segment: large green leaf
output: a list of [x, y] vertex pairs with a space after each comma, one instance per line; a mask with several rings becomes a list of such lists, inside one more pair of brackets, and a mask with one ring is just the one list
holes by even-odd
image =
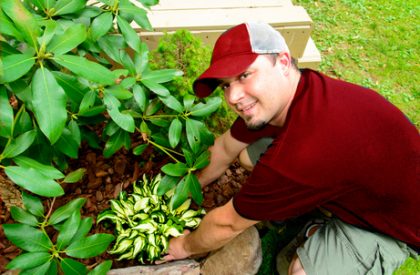
[[138, 105], [142, 111], [145, 111], [147, 104], [148, 98], [144, 90], [141, 85], [134, 85], [133, 88], [133, 92], [134, 98]]
[[155, 82], [148, 80], [141, 80], [142, 83], [150, 90], [156, 94], [162, 97], [165, 97], [170, 95], [169, 90], [165, 87]]
[[55, 210], [51, 216], [48, 222], [50, 225], [54, 225], [59, 223], [70, 217], [75, 211], [79, 212], [82, 206], [85, 204], [86, 200], [85, 198], [77, 198], [62, 206]]
[[109, 70], [103, 66], [97, 63], [90, 61], [85, 58], [79, 56], [67, 55], [62, 55], [54, 57], [54, 61], [61, 65], [61, 66], [65, 67], [74, 73], [83, 77], [93, 82], [94, 82], [106, 85], [111, 85], [115, 82], [115, 78], [113, 73]]
[[178, 144], [180, 140], [182, 131], [182, 124], [177, 118], [173, 120], [172, 121], [169, 128], [168, 134], [169, 142], [172, 148], [175, 148]]
[[107, 274], [110, 269], [111, 269], [112, 265], [112, 260], [106, 260], [97, 266], [91, 271], [87, 274], [90, 275], [100, 275]]
[[152, 71], [148, 71], [143, 74], [142, 76], [142, 80], [149, 80], [158, 83], [164, 83], [172, 80], [177, 76], [182, 76], [183, 72], [179, 70], [173, 69], [162, 69], [160, 70]]
[[86, 266], [79, 262], [75, 260], [68, 258], [64, 258], [61, 262], [61, 267], [64, 273], [64, 275], [84, 275], [87, 273], [87, 269]]
[[38, 217], [43, 217], [44, 212], [44, 208], [42, 202], [40, 198], [33, 196], [25, 192], [22, 192], [22, 199], [25, 209], [34, 215]]
[[48, 261], [43, 264], [40, 265], [33, 268], [24, 270], [19, 273], [19, 275], [30, 275], [37, 274], [41, 275], [48, 274], [46, 275], [53, 274], [58, 274], [57, 271], [57, 267], [56, 260], [51, 260], [53, 261]]
[[3, 65], [3, 75], [0, 75], [0, 83], [8, 83], [16, 80], [25, 75], [31, 69], [35, 62], [35, 58], [31, 52], [20, 54], [14, 54], [6, 56], [2, 59]]
[[66, 176], [63, 180], [63, 182], [70, 183], [74, 183], [79, 181], [82, 179], [86, 172], [86, 168], [80, 168], [76, 170], [71, 172], [68, 174]]
[[6, 236], [8, 240], [9, 240], [18, 247], [26, 251], [33, 252], [47, 252], [51, 249], [53, 245], [49, 237], [40, 230], [38, 230], [28, 225], [22, 224], [3, 224], [2, 226]]
[[113, 85], [106, 89], [105, 88], [106, 93], [109, 93], [116, 97], [117, 99], [121, 100], [125, 100], [129, 99], [133, 97], [133, 94], [121, 85]]
[[207, 166], [210, 162], [210, 152], [206, 150], [207, 151], [205, 151], [199, 155], [194, 164], [194, 167], [197, 169], [201, 169]]
[[7, 269], [19, 269], [21, 270], [33, 268], [37, 266], [39, 266], [49, 261], [51, 257], [52, 257], [50, 253], [46, 252], [27, 252], [29, 253], [24, 253], [16, 257], [10, 262], [6, 265]]
[[100, 38], [99, 37], [98, 43], [100, 47], [106, 54], [108, 56], [113, 60], [121, 64], [120, 52], [124, 50], [125, 46], [125, 43], [123, 37], [116, 35], [114, 35], [108, 34], [104, 36]]
[[0, 89], [0, 136], [3, 137], [8, 138], [12, 136], [13, 122], [14, 117], [13, 110], [9, 102], [9, 98], [6, 90], [4, 86], [1, 86]]
[[134, 5], [128, 1], [121, 1], [119, 8], [121, 14], [128, 14], [130, 18], [131, 17], [135, 19], [133, 20], [142, 28], [151, 31], [152, 27], [147, 17], [147, 13], [145, 10]]
[[186, 181], [188, 185], [188, 188], [194, 201], [200, 206], [203, 201], [203, 196], [200, 183], [199, 182], [196, 176], [196, 175], [190, 173], [185, 177], [187, 177]]
[[60, 55], [68, 52], [75, 48], [80, 44], [85, 41], [87, 37], [87, 33], [86, 28], [83, 24], [75, 24], [67, 28], [64, 33], [56, 35], [53, 37], [47, 47], [47, 51], [52, 52], [56, 55]]
[[64, 223], [62, 227], [58, 236], [56, 244], [58, 249], [61, 250], [66, 247], [71, 241], [73, 237], [76, 233], [80, 224], [81, 220], [81, 215], [79, 211], [75, 211]]
[[84, 8], [86, 4], [86, 0], [59, 0], [55, 3], [54, 8], [55, 10], [54, 15], [62, 15], [67, 14], [74, 13]]
[[200, 103], [194, 106], [191, 110], [191, 114], [194, 116], [201, 117], [210, 115], [212, 113], [218, 109], [222, 101], [220, 97], [211, 97], [206, 104]]
[[50, 141], [52, 145], [59, 139], [65, 126], [67, 118], [66, 101], [66, 96], [64, 90], [58, 84], [52, 73], [46, 67], [40, 67], [35, 73], [32, 82], [33, 105], [35, 116], [41, 130]]
[[140, 49], [140, 40], [139, 36], [126, 20], [119, 16], [117, 16], [117, 21], [118, 27], [125, 39], [127, 44], [134, 50], [137, 51]]
[[179, 162], [177, 163], [171, 163], [164, 165], [161, 169], [166, 175], [177, 177], [182, 176], [186, 174], [188, 170], [188, 167], [183, 163]]
[[14, 37], [19, 41], [21, 41], [23, 40], [23, 36], [22, 35], [15, 27], [13, 23], [13, 21], [12, 23], [0, 8], [0, 33], [6, 35], [8, 35]]
[[9, 166], [5, 167], [5, 171], [8, 177], [14, 182], [18, 185], [38, 195], [49, 197], [55, 197], [60, 196], [64, 194], [64, 190], [58, 183], [42, 174], [33, 168], [27, 168], [15, 166]]
[[200, 141], [201, 143], [200, 135], [200, 131], [199, 131], [201, 124], [199, 121], [192, 119], [187, 118], [189, 119], [186, 119], [186, 130], [188, 143], [190, 147], [194, 153], [197, 153], [200, 147]]
[[19, 155], [20, 154], [27, 150], [33, 143], [35, 139], [37, 134], [37, 130], [31, 130], [27, 132], [26, 132], [11, 140], [11, 142], [7, 145], [2, 154], [3, 158], [12, 158]]
[[60, 72], [54, 71], [52, 71], [52, 73], [57, 81], [57, 82], [64, 90], [66, 94], [70, 100], [77, 104], [80, 104], [83, 98], [87, 92], [88, 91], [88, 87], [83, 86], [77, 79], [75, 76], [68, 74]]
[[177, 185], [174, 195], [171, 200], [170, 203], [170, 204], [171, 209], [176, 209], [183, 203], [188, 199], [189, 190], [188, 188], [188, 184], [186, 181], [186, 177], [183, 177], [179, 183]]
[[73, 242], [82, 238], [86, 237], [86, 236], [89, 232], [91, 229], [93, 224], [93, 220], [91, 217], [87, 217], [87, 218], [82, 219], [77, 230], [72, 239], [71, 242]]
[[55, 148], [66, 155], [71, 158], [77, 159], [78, 155], [79, 144], [75, 139], [71, 131], [66, 128], [64, 128], [61, 136], [57, 142], [55, 143], [54, 148]]
[[55, 34], [56, 33], [58, 24], [57, 21], [56, 21], [52, 19], [48, 19], [41, 22], [44, 28], [44, 32], [41, 38], [38, 39], [39, 44], [43, 47], [49, 43]]
[[103, 100], [107, 108], [108, 113], [114, 122], [120, 127], [126, 131], [133, 133], [135, 129], [135, 123], [133, 118], [130, 114], [126, 113], [120, 113], [119, 108], [121, 104], [116, 97], [108, 93], [105, 93]]
[[179, 180], [179, 177], [174, 177], [167, 175], [166, 175], [162, 177], [162, 179], [159, 184], [157, 193], [161, 196], [163, 195], [170, 190], [175, 187]]
[[10, 17], [18, 30], [19, 30], [26, 42], [34, 48], [37, 49], [38, 45], [37, 44], [37, 38], [40, 34], [40, 29], [38, 23], [33, 14], [28, 11], [24, 6], [22, 1], [10, 0], [2, 0], [0, 3], [1, 7], [6, 14]]
[[116, 132], [116, 133], [112, 135], [106, 143], [105, 146], [103, 153], [104, 157], [108, 158], [110, 157], [116, 152], [124, 146], [127, 150], [131, 147], [129, 145], [130, 143], [130, 137], [129, 133], [121, 129]]
[[112, 12], [104, 12], [98, 16], [93, 20], [91, 25], [90, 28], [90, 35], [93, 41], [95, 41], [99, 38], [106, 34], [111, 28], [113, 23], [113, 17]]
[[67, 248], [65, 252], [68, 256], [79, 258], [83, 259], [97, 256], [103, 253], [114, 239], [114, 236], [109, 234], [96, 234], [91, 236], [81, 239], [70, 244]]
[[142, 74], [148, 66], [149, 56], [148, 58], [149, 50], [147, 44], [146, 44], [142, 42], [138, 51], [134, 53], [134, 60], [135, 70], [137, 74]]
[[59, 179], [64, 177], [64, 174], [60, 171], [51, 165], [46, 165], [39, 162], [33, 159], [23, 156], [20, 156], [13, 158], [14, 162], [18, 165], [25, 168], [33, 168], [35, 169], [42, 174], [43, 174], [47, 177], [54, 179]]
[[12, 206], [10, 210], [12, 218], [16, 221], [20, 223], [29, 225], [35, 227], [38, 225], [38, 221], [36, 217], [30, 213], [26, 211], [21, 208], [14, 206]]
[[176, 112], [181, 113], [184, 111], [183, 107], [179, 101], [173, 96], [171, 95], [170, 95], [163, 97], [159, 97], [162, 102], [169, 108], [176, 111]]

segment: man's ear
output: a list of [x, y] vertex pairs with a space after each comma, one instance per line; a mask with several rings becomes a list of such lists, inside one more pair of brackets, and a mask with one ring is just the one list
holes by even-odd
[[279, 53], [277, 57], [278, 64], [280, 65], [282, 70], [286, 75], [289, 74], [290, 71], [292, 67], [292, 60], [289, 52], [281, 52], [283, 53]]

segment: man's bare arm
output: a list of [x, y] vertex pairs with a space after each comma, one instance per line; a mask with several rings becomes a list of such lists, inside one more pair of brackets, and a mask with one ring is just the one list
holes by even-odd
[[199, 173], [198, 176], [200, 183], [203, 187], [207, 185], [217, 179], [227, 170], [230, 165], [238, 156], [241, 151], [248, 146], [248, 144], [241, 142], [231, 136], [230, 130], [229, 130], [215, 140], [215, 144], [209, 149], [211, 153], [210, 164]]

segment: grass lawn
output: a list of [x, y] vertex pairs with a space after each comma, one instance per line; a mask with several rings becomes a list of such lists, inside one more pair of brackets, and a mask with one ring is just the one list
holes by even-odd
[[416, 126], [420, 130], [420, 58], [419, 54], [420, 36], [420, 5], [418, 0], [395, 0], [391, 1], [373, 0], [293, 0], [294, 4], [303, 6], [312, 18], [314, 25], [312, 36], [323, 57], [320, 70], [330, 75], [372, 88], [380, 93], [403, 111]]
[[[372, 88], [380, 93], [403, 111], [416, 126], [420, 130], [420, 58], [419, 54], [420, 36], [420, 3], [416, 0], [394, 0], [390, 1], [374, 0], [293, 0], [294, 4], [303, 6], [312, 18], [314, 25], [312, 36], [322, 56], [321, 70], [327, 74]], [[393, 274], [420, 274], [420, 260], [409, 259]]]

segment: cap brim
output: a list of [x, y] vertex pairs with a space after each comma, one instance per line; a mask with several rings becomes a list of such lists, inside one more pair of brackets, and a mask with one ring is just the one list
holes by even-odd
[[195, 93], [198, 97], [205, 97], [209, 95], [216, 89], [219, 84], [218, 79], [234, 77], [239, 75], [245, 71], [255, 60], [259, 54], [251, 53], [245, 53], [241, 54], [231, 55], [218, 60], [218, 61], [213, 63], [209, 68], [194, 81], [193, 85], [193, 89]]

